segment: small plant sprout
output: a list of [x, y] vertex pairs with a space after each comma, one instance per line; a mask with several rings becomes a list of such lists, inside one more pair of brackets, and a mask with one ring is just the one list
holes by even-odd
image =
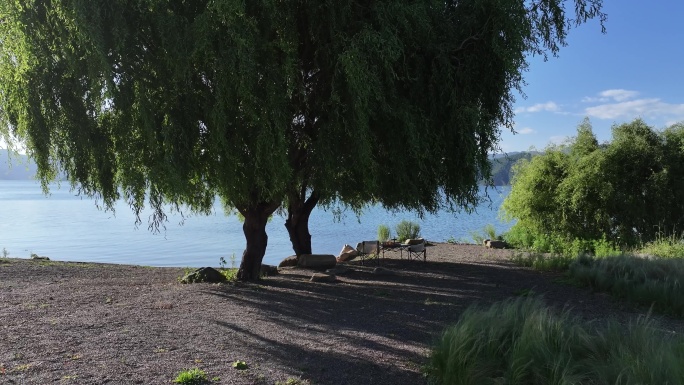
[[248, 366], [245, 361], [238, 360], [234, 362], [233, 361], [232, 367], [238, 370], [244, 370], [248, 369]]

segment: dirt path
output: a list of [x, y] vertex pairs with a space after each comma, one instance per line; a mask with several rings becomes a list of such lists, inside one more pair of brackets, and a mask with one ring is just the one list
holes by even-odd
[[[585, 319], [617, 318], [623, 321], [637, 316], [645, 310], [584, 289], [555, 283], [556, 276], [519, 268], [507, 262], [510, 251], [485, 249], [477, 246], [439, 244], [428, 249], [428, 263], [400, 260], [398, 253], [389, 253], [382, 266], [392, 271], [394, 275], [373, 275], [371, 266], [352, 266], [352, 272], [339, 277], [338, 283], [309, 283], [310, 271], [290, 270], [257, 284], [220, 285], [206, 284], [183, 285], [176, 283], [183, 269], [97, 264], [43, 262], [0, 258], [0, 384], [168, 384], [182, 369], [200, 367], [218, 384], [274, 384], [296, 377], [314, 384], [427, 384], [420, 368], [425, 364], [430, 345], [444, 327], [457, 321], [461, 312], [474, 302], [485, 304], [531, 292], [544, 296], [548, 303], [559, 307], [570, 306]], [[664, 319], [667, 330], [684, 331], [684, 321]], [[231, 366], [235, 360], [245, 361], [250, 369], [239, 371]]]

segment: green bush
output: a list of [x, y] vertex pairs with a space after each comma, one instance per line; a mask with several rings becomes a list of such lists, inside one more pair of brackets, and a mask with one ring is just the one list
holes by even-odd
[[684, 238], [672, 235], [668, 237], [659, 236], [655, 241], [647, 243], [639, 252], [644, 254], [666, 258], [684, 258]]
[[390, 228], [386, 225], [382, 224], [384, 225], [379, 225], [377, 231], [378, 237], [378, 241], [383, 242], [388, 241], [391, 237], [391, 233]]
[[684, 357], [684, 343], [680, 337], [673, 337], [658, 330], [651, 320], [641, 319], [626, 326], [611, 322], [603, 326], [586, 324], [566, 312], [555, 314], [537, 298], [525, 297], [493, 304], [488, 310], [470, 306], [463, 314], [457, 324], [447, 329], [433, 348], [427, 370], [434, 383], [439, 385], [498, 384], [679, 384], [684, 381], [684, 370], [680, 363]]
[[539, 253], [549, 253], [573, 257], [583, 254], [592, 254], [599, 257], [618, 255], [622, 253], [615, 245], [604, 237], [596, 240], [577, 239], [568, 239], [556, 234], [541, 234], [517, 222], [508, 232], [503, 235], [503, 239], [514, 248], [528, 250]]
[[396, 226], [396, 234], [399, 242], [403, 242], [407, 239], [415, 239], [420, 237], [420, 225], [415, 222], [403, 220], [398, 224]]
[[181, 371], [173, 381], [175, 383], [183, 385], [200, 385], [208, 383], [208, 379], [206, 373], [202, 370], [197, 368]]

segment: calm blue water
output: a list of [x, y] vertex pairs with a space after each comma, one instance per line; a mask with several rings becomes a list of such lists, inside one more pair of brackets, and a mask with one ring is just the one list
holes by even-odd
[[[187, 216], [182, 226], [180, 215], [170, 215], [165, 231], [155, 234], [148, 231], [146, 220], [148, 214], [142, 215], [143, 223], [136, 229], [134, 216], [124, 202], [117, 205], [115, 214], [98, 209], [93, 200], [77, 197], [65, 186], [51, 188], [51, 196], [44, 196], [37, 181], [0, 181], [0, 248], [6, 248], [10, 257], [27, 258], [33, 253], [56, 260], [135, 264], [155, 266], [218, 266], [220, 257], [224, 257], [230, 265], [230, 255], [235, 255], [238, 265], [245, 245], [241, 222], [234, 216], [226, 217], [218, 202], [212, 216]], [[498, 207], [511, 188], [501, 187], [488, 190], [493, 203], [481, 207], [473, 215], [442, 213], [418, 219], [413, 213], [393, 214], [377, 207], [367, 210], [359, 219], [351, 211], [338, 222], [330, 212], [315, 210], [310, 219], [313, 252], [317, 253], [338, 254], [343, 245], [376, 238], [378, 224], [385, 224], [392, 228], [403, 219], [413, 220], [421, 224], [422, 236], [433, 241], [444, 241], [450, 238], [472, 240], [471, 232], [480, 230], [489, 223], [494, 224], [498, 232], [506, 231], [512, 224], [498, 221]], [[269, 242], [264, 263], [276, 264], [283, 258], [293, 253], [287, 232], [284, 227], [284, 218], [275, 216], [267, 227]]]

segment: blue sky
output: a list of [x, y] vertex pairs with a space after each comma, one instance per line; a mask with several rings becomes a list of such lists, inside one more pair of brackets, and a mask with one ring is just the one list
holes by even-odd
[[515, 106], [515, 128], [518, 134], [513, 135], [504, 128], [500, 144], [502, 149], [507, 152], [526, 150], [532, 147], [543, 150], [550, 142], [561, 143], [566, 138], [575, 135], [577, 125], [586, 117], [590, 118], [595, 134], [600, 142], [610, 140], [611, 126], [641, 118], [653, 127], [661, 129], [676, 122], [684, 121], [684, 16], [684, 0], [659, 0], [648, 2], [641, 0], [604, 0], [604, 10], [608, 15], [606, 34], [602, 34], [597, 21], [592, 21], [570, 31], [568, 45], [560, 50], [559, 57], [550, 57], [546, 63], [539, 57], [531, 58], [529, 71], [525, 75], [527, 85], [522, 88], [528, 98], [518, 97]]

